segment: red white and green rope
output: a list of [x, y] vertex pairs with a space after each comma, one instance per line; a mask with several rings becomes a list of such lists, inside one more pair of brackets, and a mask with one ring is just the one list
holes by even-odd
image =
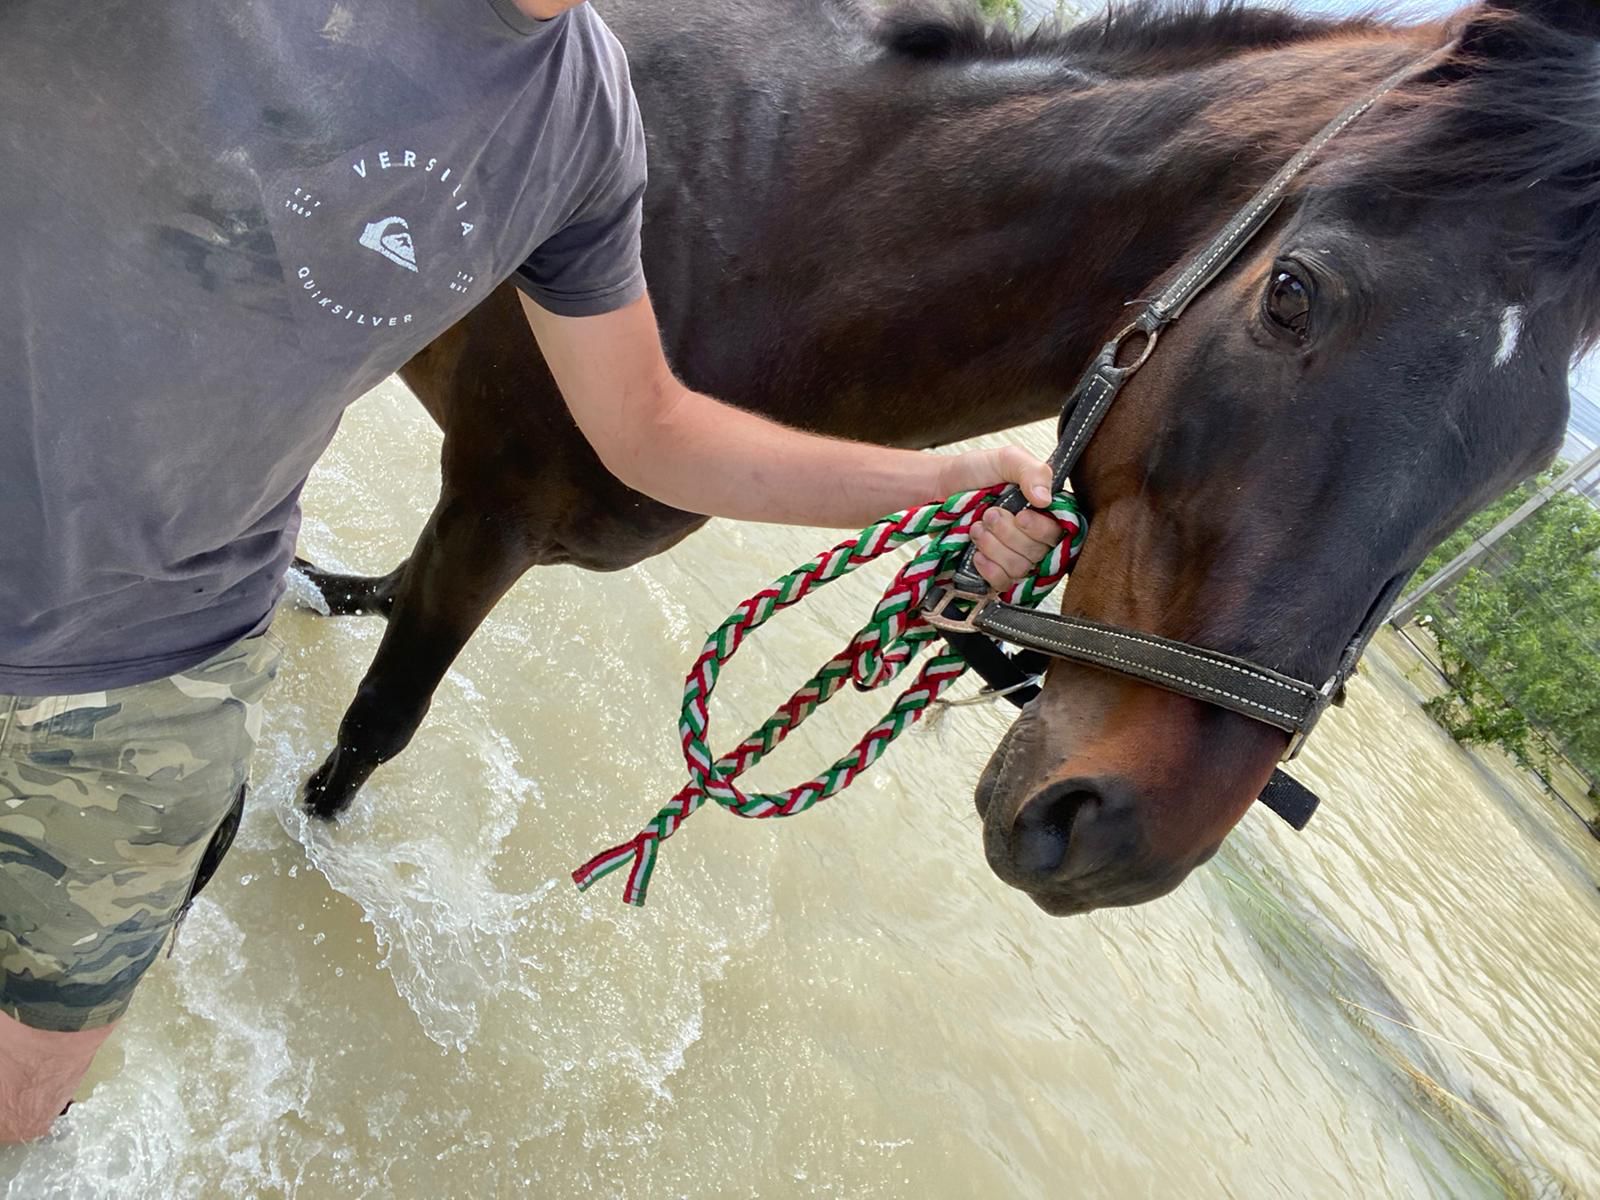
[[[804, 811], [844, 789], [877, 760], [892, 741], [918, 721], [966, 669], [965, 661], [951, 651], [932, 656], [890, 709], [851, 750], [816, 777], [784, 792], [745, 794], [733, 781], [775, 748], [816, 709], [849, 682], [865, 692], [894, 680], [924, 647], [942, 636], [923, 619], [921, 606], [934, 587], [945, 584], [967, 548], [974, 523], [1004, 489], [998, 485], [895, 513], [822, 553], [745, 601], [711, 634], [686, 678], [679, 733], [690, 780], [635, 838], [601, 853], [572, 873], [581, 891], [615, 870], [631, 865], [623, 898], [630, 904], [643, 905], [660, 844], [709, 798], [739, 816], [750, 818], [786, 817]], [[711, 755], [709, 701], [721, 669], [752, 631], [811, 592], [911, 540], [926, 536], [931, 542], [893, 578], [867, 624], [759, 727], [720, 760]], [[1070, 492], [1057, 493], [1048, 509], [1062, 527], [1063, 537], [1030, 577], [1016, 584], [1003, 598], [1014, 604], [1033, 607], [1067, 574], [1083, 542], [1084, 526]]]

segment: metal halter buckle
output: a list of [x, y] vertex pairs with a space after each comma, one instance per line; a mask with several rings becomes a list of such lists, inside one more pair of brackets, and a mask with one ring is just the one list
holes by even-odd
[[923, 617], [930, 626], [943, 632], [966, 633], [980, 632], [975, 621], [985, 609], [998, 599], [994, 592], [987, 590], [981, 593], [971, 593], [949, 586], [932, 595], [924, 606]]

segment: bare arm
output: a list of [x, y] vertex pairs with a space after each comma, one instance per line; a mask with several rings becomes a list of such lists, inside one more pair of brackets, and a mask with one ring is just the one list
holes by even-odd
[[[603, 316], [572, 318], [553, 315], [523, 296], [523, 305], [546, 360], [576, 421], [608, 469], [630, 486], [663, 502], [690, 511], [745, 520], [844, 527], [860, 527], [886, 513], [958, 492], [1003, 481], [1021, 483], [1035, 504], [1049, 500], [1049, 468], [1017, 447], [944, 456], [837, 440], [797, 431], [689, 390], [674, 377], [666, 361], [648, 296]], [[1025, 574], [1060, 536], [1052, 520], [1030, 511], [1017, 518], [995, 511], [977, 537], [977, 567], [991, 583], [1001, 587]]]

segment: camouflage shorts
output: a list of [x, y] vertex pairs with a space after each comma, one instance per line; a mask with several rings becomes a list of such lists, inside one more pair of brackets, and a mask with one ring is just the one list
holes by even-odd
[[201, 855], [248, 780], [249, 762], [260, 732], [263, 699], [277, 668], [282, 648], [270, 634], [247, 639], [186, 672], [149, 683], [97, 693], [42, 697], [0, 696], [0, 1010], [36, 1029], [67, 1031], [101, 1027], [123, 1015], [139, 979], [158, 954], [193, 886]]

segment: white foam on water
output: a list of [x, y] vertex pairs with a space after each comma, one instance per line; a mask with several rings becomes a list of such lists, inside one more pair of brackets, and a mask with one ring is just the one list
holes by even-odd
[[297, 1162], [324, 1148], [311, 1130], [284, 1125], [281, 1118], [306, 1111], [311, 1095], [314, 1063], [294, 1050], [285, 1009], [262, 998], [242, 950], [242, 932], [219, 905], [200, 899], [186, 921], [175, 956], [181, 962], [174, 976], [184, 1007], [207, 1026], [202, 1038], [189, 1043], [205, 1061], [228, 1064], [226, 1072], [205, 1071], [199, 1062], [189, 1062], [185, 1089], [198, 1126], [220, 1117], [219, 1127], [208, 1133], [205, 1157], [227, 1163], [221, 1182], [224, 1195], [245, 1195], [262, 1186], [291, 1191]]
[[[693, 1008], [683, 1015], [677, 1024], [668, 1026], [664, 1039], [659, 1039], [653, 1044], [623, 1042], [608, 1058], [613, 1065], [622, 1065], [657, 1098], [667, 1101], [674, 1100], [668, 1081], [684, 1067], [687, 1053], [703, 1036], [704, 989], [697, 987]], [[724, 955], [715, 960], [715, 968], [699, 982], [722, 977], [722, 969], [728, 963], [728, 956]]]
[[[96, 1085], [41, 1143], [7, 1153], [17, 1156], [17, 1168], [4, 1194], [7, 1200], [187, 1200], [199, 1196], [253, 1196], [265, 1189], [292, 1195], [298, 1162], [325, 1147], [304, 1124], [284, 1125], [282, 1118], [305, 1109], [311, 1090], [312, 1064], [291, 1052], [286, 1019], [259, 1000], [240, 947], [242, 932], [219, 906], [202, 896], [186, 920], [175, 956], [182, 967], [173, 973], [182, 1012], [155, 1018], [148, 1008], [132, 1013], [120, 1041], [126, 1057], [122, 1069]], [[199, 1024], [189, 1036], [168, 1040], [174, 1024]]]
[[287, 797], [273, 805], [287, 834], [304, 849], [308, 863], [325, 876], [332, 887], [359, 904], [383, 954], [381, 965], [429, 1038], [441, 1046], [463, 1053], [477, 1033], [485, 1005], [509, 991], [536, 1003], [539, 995], [532, 979], [541, 964], [518, 949], [536, 923], [539, 906], [557, 884], [549, 879], [527, 893], [499, 891], [489, 871], [522, 806], [538, 803], [538, 787], [515, 770], [515, 752], [503, 735], [489, 735], [480, 746], [492, 798], [487, 820], [480, 819], [471, 836], [450, 838], [422, 829], [417, 836], [396, 840], [372, 835], [371, 808], [360, 808], [332, 827], [308, 816]]
[[178, 1096], [178, 1073], [173, 1063], [131, 1049], [120, 1077], [101, 1084], [92, 1097], [75, 1105], [68, 1115], [58, 1120], [50, 1136], [26, 1147], [13, 1147], [0, 1151], [0, 1172], [11, 1175], [4, 1194], [6, 1200], [97, 1200], [131, 1196], [158, 1197], [169, 1193], [173, 1172], [194, 1139]]
[[331, 616], [331, 609], [321, 589], [306, 572], [297, 567], [291, 567], [286, 575], [286, 586], [283, 601], [287, 606], [310, 610], [325, 616]]
[[[297, 787], [322, 754], [303, 726], [270, 728], [263, 750], [262, 803], [241, 834], [241, 845], [270, 852], [284, 831], [333, 890], [357, 903], [381, 953], [379, 966], [427, 1039], [465, 1064], [491, 1056], [521, 1077], [541, 1079], [550, 1128], [525, 1127], [526, 1137], [554, 1136], [570, 1116], [608, 1103], [605, 1097], [633, 1094], [670, 1102], [670, 1082], [702, 1035], [706, 983], [720, 977], [731, 952], [758, 942], [770, 927], [771, 905], [758, 900], [737, 922], [726, 914], [668, 913], [669, 899], [644, 914], [617, 904], [610, 892], [579, 900], [564, 874], [513, 890], [505, 890], [497, 864], [520, 820], [547, 807], [540, 785], [521, 771], [518, 747], [493, 719], [498, 706], [464, 670], [449, 673], [434, 710], [471, 766], [465, 780], [447, 745], [411, 762], [394, 794], [385, 796], [381, 777], [334, 826], [307, 817], [298, 806]], [[640, 1006], [635, 993], [639, 969], [651, 971], [653, 1004]], [[441, 788], [438, 806], [418, 810], [429, 786]], [[677, 877], [687, 899], [692, 885], [686, 863]], [[623, 827], [639, 818], [630, 810], [617, 814]], [[507, 862], [525, 862], [524, 852], [514, 847]], [[596, 950], [595, 938], [616, 950]]]

